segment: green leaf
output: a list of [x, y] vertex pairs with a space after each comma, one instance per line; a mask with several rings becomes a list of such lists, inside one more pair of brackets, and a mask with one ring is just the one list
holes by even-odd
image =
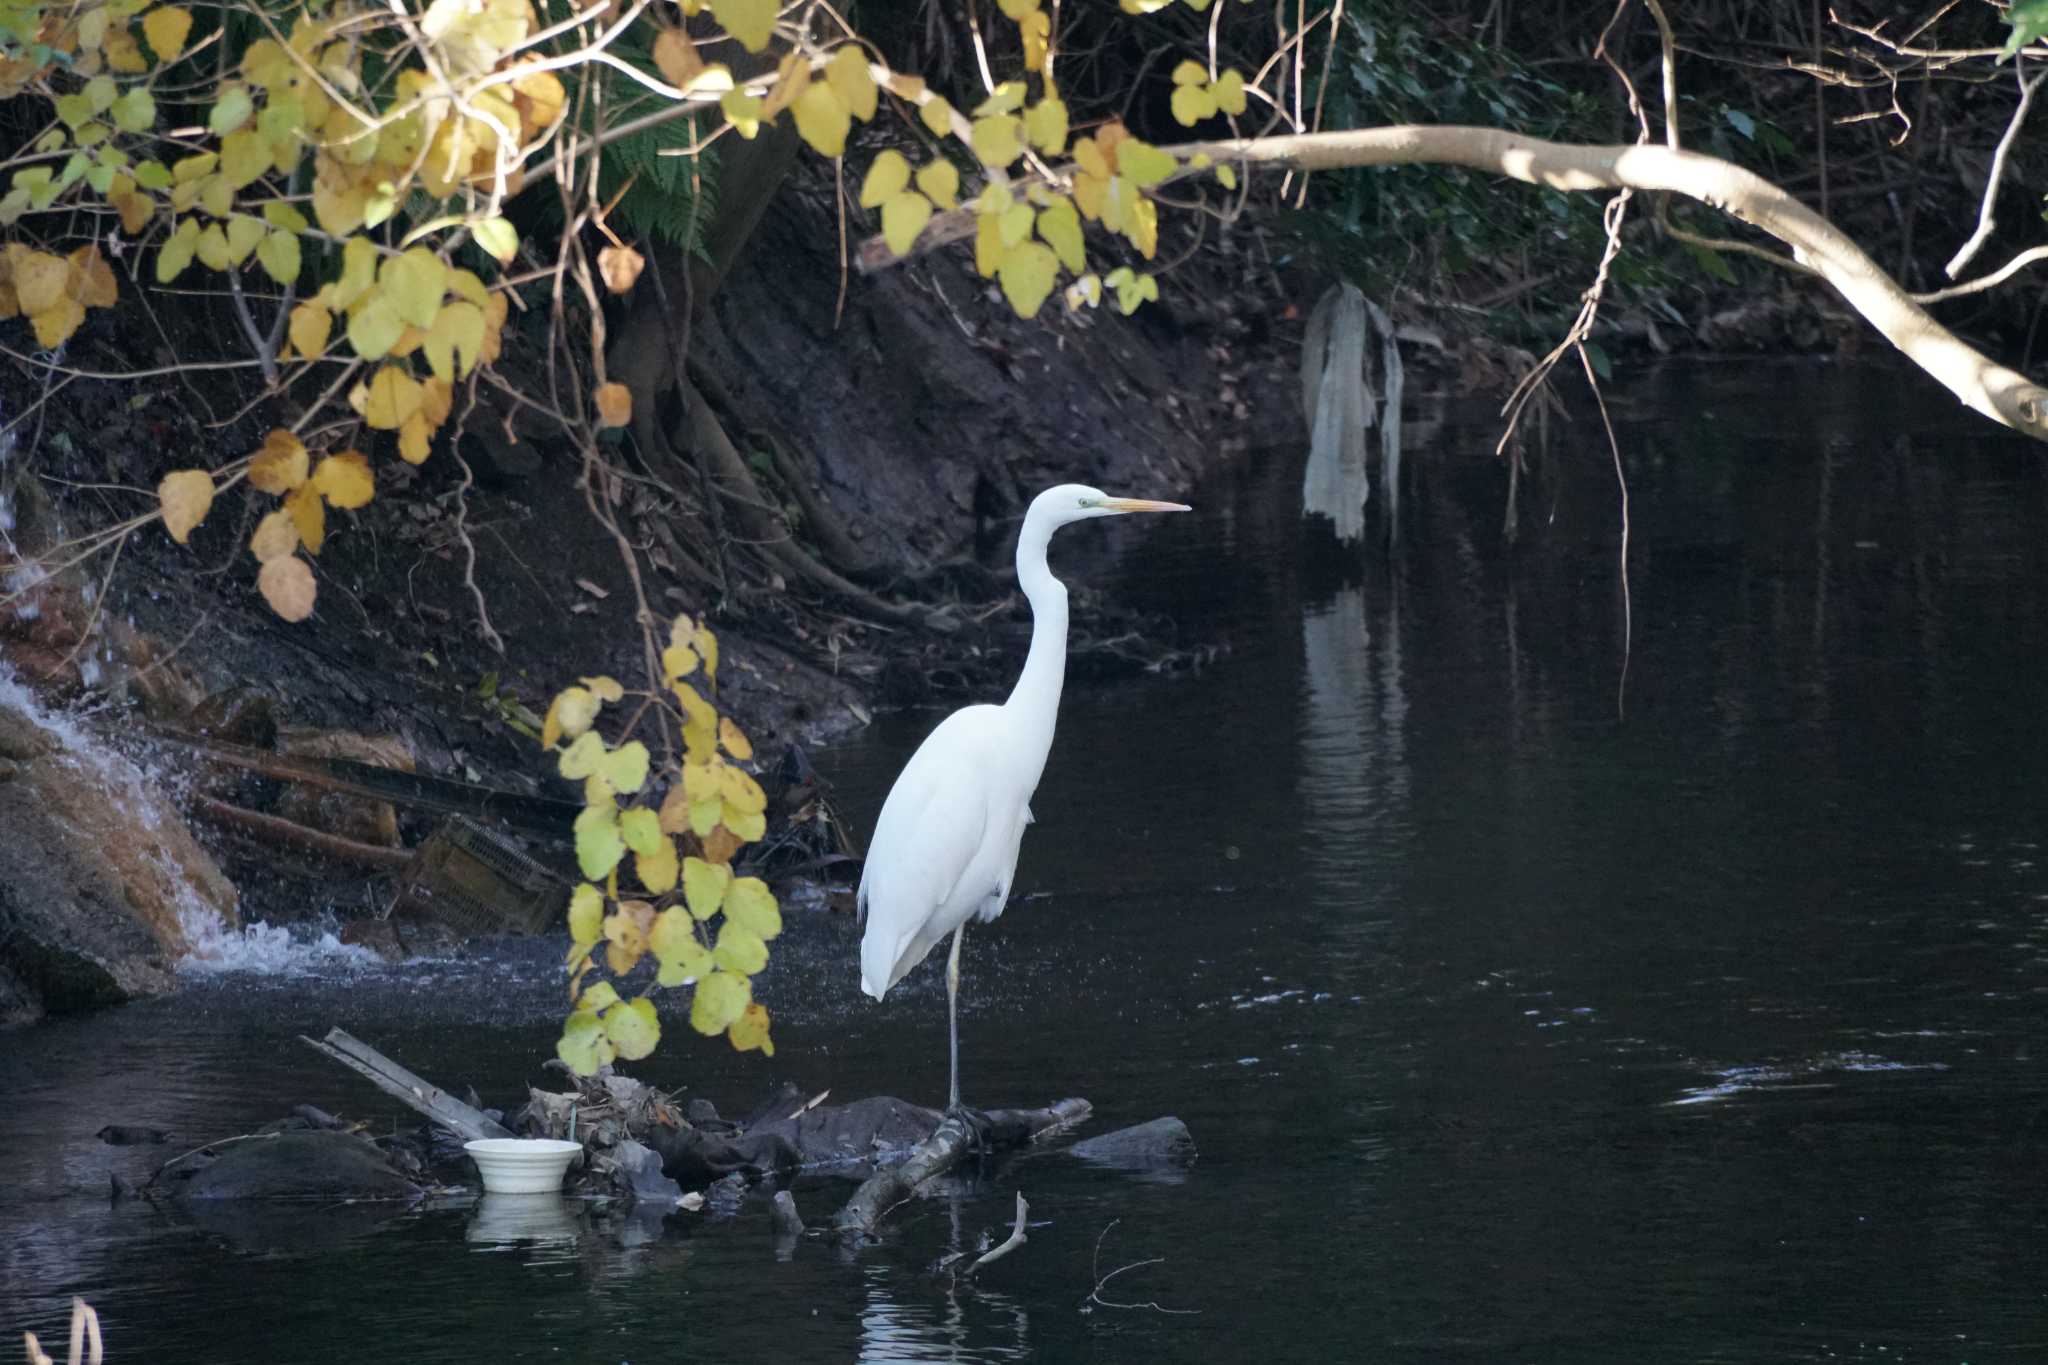
[[255, 113], [254, 103], [246, 87], [239, 84], [230, 84], [221, 91], [209, 114], [208, 126], [217, 135], [224, 136], [241, 127]]
[[[563, 778], [573, 781], [580, 781], [596, 772], [607, 751], [602, 738], [593, 731], [585, 731], [567, 748], [563, 750], [558, 760], [558, 771]], [[579, 691], [582, 689], [567, 689], [564, 691]]]
[[282, 231], [293, 233], [304, 233], [310, 225], [305, 216], [295, 205], [279, 200], [272, 200], [263, 205], [263, 216], [272, 226]]
[[616, 810], [608, 807], [589, 807], [579, 814], [574, 824], [575, 841], [579, 867], [586, 878], [595, 881], [607, 877], [623, 856], [625, 849]]
[[2013, 29], [2000, 54], [2001, 63], [2010, 58], [2021, 49], [2048, 34], [2048, 0], [2016, 0], [2002, 17]]
[[1120, 174], [1127, 176], [1138, 188], [1148, 188], [1161, 182], [1174, 172], [1178, 164], [1172, 155], [1132, 137], [1119, 143], [1116, 150]]
[[722, 1032], [744, 1012], [751, 998], [751, 987], [747, 977], [722, 970], [715, 970], [699, 978], [692, 1003], [691, 1024], [699, 1033], [709, 1036]]
[[517, 253], [518, 237], [516, 230], [508, 221], [501, 217], [494, 217], [475, 223], [470, 230], [478, 245], [504, 265], [509, 265]]
[[606, 754], [596, 769], [615, 790], [623, 794], [636, 793], [644, 785], [649, 769], [649, 754], [644, 743], [635, 739]]
[[713, 969], [712, 957], [697, 936], [692, 919], [683, 907], [673, 906], [658, 915], [649, 938], [649, 948], [660, 963], [659, 985], [674, 987], [704, 976]]
[[1724, 116], [1730, 127], [1747, 140], [1754, 140], [1756, 128], [1754, 119], [1748, 114], [1730, 107], [1724, 111]]
[[87, 98], [94, 113], [104, 113], [115, 101], [119, 93], [118, 87], [110, 76], [102, 74], [89, 80], [81, 92]]
[[643, 807], [630, 809], [621, 814], [619, 822], [621, 833], [626, 846], [638, 854], [652, 854], [661, 836], [657, 812]]
[[281, 230], [270, 232], [255, 249], [258, 259], [272, 279], [281, 285], [289, 285], [297, 279], [301, 269], [301, 249], [297, 237], [289, 232]]
[[997, 114], [976, 119], [971, 128], [971, 144], [976, 155], [985, 165], [998, 169], [1008, 168], [1023, 153], [1022, 120], [1012, 114]]
[[782, 930], [782, 921], [776, 899], [763, 880], [753, 877], [736, 879], [726, 896], [723, 907], [727, 923], [741, 925], [762, 940], [774, 939]]
[[598, 1016], [585, 1011], [576, 1011], [566, 1020], [563, 1033], [557, 1044], [557, 1056], [578, 1075], [590, 1076], [613, 1059], [615, 1051]]
[[[113, 103], [113, 119], [116, 127], [125, 133], [145, 133], [156, 126], [156, 98], [138, 85]], [[141, 177], [141, 167], [135, 168], [135, 182], [157, 191], [170, 185], [170, 174], [164, 174], [164, 184], [148, 184]], [[156, 166], [161, 173], [164, 168], [153, 162], [143, 162], [143, 166]]]
[[743, 926], [728, 919], [720, 928], [713, 956], [718, 967], [749, 976], [763, 969], [768, 962], [768, 951], [760, 936]]
[[379, 273], [379, 288], [381, 296], [389, 301], [403, 322], [422, 329], [432, 326], [439, 311], [445, 290], [447, 266], [425, 247], [414, 247], [384, 262]]
[[349, 317], [347, 332], [349, 339], [358, 356], [364, 359], [376, 359], [387, 355], [404, 330], [404, 322], [388, 300], [380, 296], [371, 299]]
[[652, 1002], [643, 997], [615, 1005], [605, 1015], [605, 1031], [620, 1058], [638, 1060], [651, 1054], [659, 1042], [660, 1034], [659, 1020]]
[[711, 8], [716, 21], [750, 53], [763, 51], [772, 37], [778, 8], [775, 0], [712, 0]]
[[157, 191], [167, 190], [174, 184], [172, 173], [161, 162], [153, 159], [142, 162], [135, 167], [135, 179], [141, 188]]
[[1035, 242], [1026, 242], [1012, 248], [1005, 254], [998, 271], [999, 281], [1006, 297], [1020, 317], [1032, 318], [1052, 290], [1059, 263], [1053, 251], [1045, 245]]
[[686, 903], [690, 912], [697, 920], [707, 920], [719, 910], [734, 883], [730, 868], [723, 864], [714, 864], [693, 855], [683, 859], [682, 877]]
[[568, 913], [568, 925], [574, 943], [586, 947], [597, 942], [602, 935], [602, 923], [605, 902], [603, 894], [596, 885], [586, 882], [578, 884], [572, 893]]
[[1604, 349], [1592, 342], [1583, 342], [1582, 348], [1587, 360], [1598, 377], [1603, 380], [1610, 380], [1612, 376], [1612, 366], [1611, 361]]
[[1061, 200], [1038, 213], [1036, 225], [1039, 237], [1051, 246], [1067, 269], [1079, 275], [1086, 267], [1084, 240], [1078, 212], [1070, 200]]

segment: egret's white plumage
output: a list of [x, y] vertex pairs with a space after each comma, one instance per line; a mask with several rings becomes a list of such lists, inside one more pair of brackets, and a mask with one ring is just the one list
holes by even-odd
[[970, 917], [992, 920], [1001, 913], [1010, 889], [1024, 828], [1033, 820], [1027, 804], [1043, 772], [1055, 729], [1064, 672], [1068, 618], [1066, 589], [1047, 567], [1046, 552], [1051, 533], [1069, 522], [1130, 512], [1187, 510], [1185, 505], [1111, 497], [1092, 487], [1062, 484], [1035, 497], [1020, 532], [1016, 558], [1019, 581], [1034, 614], [1033, 635], [1026, 664], [1008, 699], [1001, 705], [973, 705], [948, 716], [922, 743], [887, 796], [871, 842], [857, 899], [867, 925], [862, 943], [862, 988], [877, 1001], [948, 936], [954, 936], [948, 970], [951, 1071], [950, 1104], [958, 1104], [956, 1011], [960, 938]]

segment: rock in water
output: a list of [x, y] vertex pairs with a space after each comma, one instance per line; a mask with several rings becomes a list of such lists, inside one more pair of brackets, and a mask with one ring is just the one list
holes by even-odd
[[1180, 1119], [1168, 1116], [1075, 1143], [1069, 1150], [1075, 1156], [1102, 1164], [1123, 1167], [1182, 1165], [1192, 1163], [1197, 1153], [1191, 1133]]
[[5, 667], [0, 665], [0, 829], [7, 833], [0, 841], [0, 1024], [26, 1022], [42, 1014], [90, 1008], [166, 991], [171, 986], [171, 966], [187, 949], [195, 926], [235, 923], [237, 891], [188, 831], [175, 808], [139, 768], [58, 717], [47, 716]]

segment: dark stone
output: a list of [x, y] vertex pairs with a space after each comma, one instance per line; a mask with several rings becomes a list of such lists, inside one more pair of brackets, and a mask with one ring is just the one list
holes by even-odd
[[169, 1135], [167, 1130], [145, 1125], [108, 1124], [95, 1135], [104, 1143], [119, 1146], [157, 1144], [165, 1142]]
[[1068, 1149], [1075, 1157], [1121, 1168], [1189, 1164], [1195, 1159], [1197, 1152], [1191, 1133], [1183, 1122], [1175, 1117], [1164, 1117], [1079, 1142]]
[[182, 1159], [159, 1173], [154, 1186], [181, 1201], [311, 1198], [365, 1200], [409, 1199], [421, 1193], [421, 1188], [392, 1166], [377, 1146], [354, 1134], [325, 1131], [301, 1131], [226, 1143], [212, 1150], [212, 1160]]
[[681, 1186], [663, 1173], [661, 1156], [652, 1149], [636, 1141], [624, 1141], [612, 1148], [610, 1155], [631, 1190], [636, 1201], [670, 1211], [675, 1210], [683, 1192]]

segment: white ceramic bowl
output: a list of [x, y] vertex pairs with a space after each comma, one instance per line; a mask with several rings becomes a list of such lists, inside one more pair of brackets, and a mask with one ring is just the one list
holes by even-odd
[[501, 1194], [528, 1194], [559, 1191], [570, 1162], [582, 1149], [579, 1143], [550, 1139], [483, 1139], [466, 1142], [465, 1149], [477, 1163], [487, 1192]]

